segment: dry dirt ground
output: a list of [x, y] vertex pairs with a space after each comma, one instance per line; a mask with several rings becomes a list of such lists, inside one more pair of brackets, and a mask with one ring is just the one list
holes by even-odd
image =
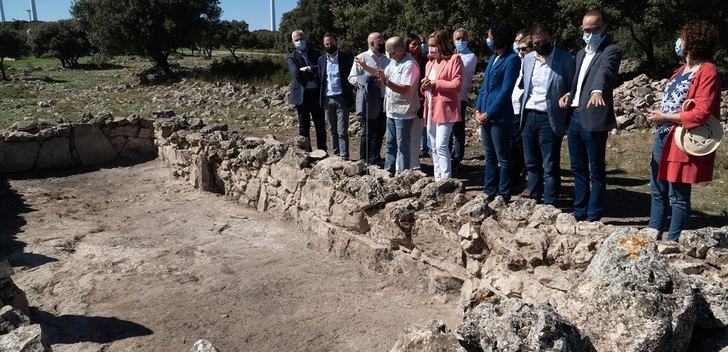
[[71, 174], [0, 181], [0, 254], [8, 254], [16, 273], [13, 279], [26, 292], [33, 309], [32, 316], [43, 325], [55, 351], [187, 351], [196, 339], [207, 338], [222, 351], [388, 351], [405, 327], [438, 318], [453, 326], [458, 320], [455, 300], [445, 303], [432, 298], [408, 278], [371, 272], [350, 261], [335, 258], [308, 248], [293, 224], [271, 218], [213, 194], [198, 192], [186, 184], [172, 179], [157, 160], [141, 164]]

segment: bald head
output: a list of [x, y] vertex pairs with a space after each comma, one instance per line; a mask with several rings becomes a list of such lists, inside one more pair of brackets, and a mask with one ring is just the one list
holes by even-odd
[[367, 39], [368, 45], [370, 50], [377, 54], [383, 54], [384, 52], [384, 39], [382, 34], [378, 32], [373, 32], [371, 33], [370, 33]]
[[400, 61], [404, 57], [406, 52], [406, 48], [405, 43], [403, 38], [398, 36], [389, 38], [386, 42], [385, 47], [388, 54], [390, 58], [394, 59], [396, 61]]

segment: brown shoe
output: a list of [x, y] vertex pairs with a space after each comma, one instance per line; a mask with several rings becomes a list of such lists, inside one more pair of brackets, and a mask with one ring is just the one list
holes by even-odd
[[524, 189], [518, 196], [522, 198], [526, 198], [530, 197], [530, 193], [529, 193], [528, 189]]

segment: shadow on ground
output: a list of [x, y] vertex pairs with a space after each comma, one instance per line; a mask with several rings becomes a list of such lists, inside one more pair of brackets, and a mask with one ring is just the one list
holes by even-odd
[[83, 342], [90, 342], [103, 344], [121, 340], [132, 337], [147, 336], [153, 334], [153, 331], [146, 327], [133, 322], [112, 317], [85, 316], [75, 315], [62, 315], [56, 316], [51, 313], [35, 308], [31, 308], [31, 318], [36, 322], [40, 324], [47, 337], [49, 344], [71, 344]]

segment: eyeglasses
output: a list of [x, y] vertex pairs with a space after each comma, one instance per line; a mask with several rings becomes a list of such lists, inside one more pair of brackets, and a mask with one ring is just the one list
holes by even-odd
[[598, 27], [588, 28], [581, 27], [581, 29], [584, 33], [591, 34], [599, 33], [602, 31], [602, 27]]

